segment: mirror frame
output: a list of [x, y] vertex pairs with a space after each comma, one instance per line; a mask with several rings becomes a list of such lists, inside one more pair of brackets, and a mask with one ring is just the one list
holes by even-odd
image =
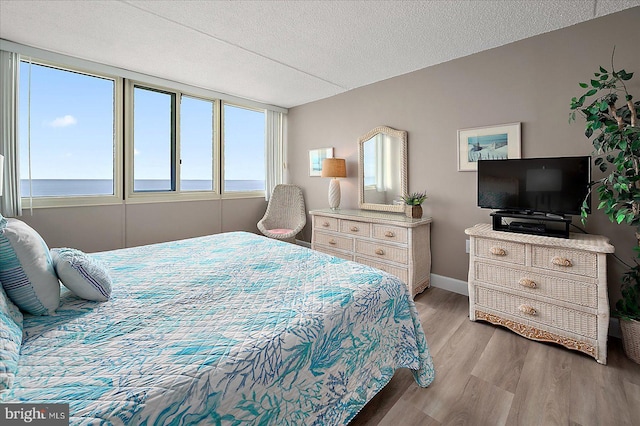
[[381, 133], [399, 139], [401, 152], [401, 162], [400, 166], [401, 182], [401, 189], [403, 195], [407, 194], [408, 187], [407, 180], [407, 132], [402, 130], [398, 130], [385, 126], [378, 126], [359, 138], [358, 143], [358, 151], [359, 155], [358, 166], [358, 180], [359, 202], [359, 208], [363, 210], [373, 210], [391, 212], [405, 212], [405, 207], [403, 203], [399, 205], [367, 203], [364, 200], [364, 153], [363, 144], [377, 134]]

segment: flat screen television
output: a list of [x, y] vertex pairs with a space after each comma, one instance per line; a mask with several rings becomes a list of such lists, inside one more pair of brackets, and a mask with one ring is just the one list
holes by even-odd
[[[477, 166], [477, 199], [479, 207], [518, 213], [540, 213], [562, 215], [580, 214], [583, 203], [589, 192], [591, 177], [591, 159], [588, 155], [577, 157], [562, 157], [492, 160], [479, 160]], [[586, 201], [590, 208], [590, 196]]]

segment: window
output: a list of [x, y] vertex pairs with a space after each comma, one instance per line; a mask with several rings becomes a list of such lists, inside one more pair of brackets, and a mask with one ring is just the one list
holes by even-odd
[[265, 191], [265, 114], [263, 110], [257, 110], [225, 104], [223, 121], [224, 131], [223, 147], [224, 151], [224, 192], [238, 192]]
[[180, 114], [180, 161], [181, 165], [180, 184], [181, 191], [214, 191], [214, 128], [215, 102], [186, 96], [182, 96]]
[[[167, 90], [147, 87], [132, 83], [133, 113], [133, 194], [148, 193], [156, 193], [152, 200], [160, 200], [175, 196], [171, 194], [200, 192], [199, 198], [211, 196], [216, 190], [214, 175], [217, 169], [214, 156], [216, 149], [216, 101], [198, 98]], [[151, 194], [143, 195], [148, 200]]]
[[[263, 196], [271, 176], [267, 181], [265, 160], [272, 144], [267, 145], [267, 130], [273, 128], [270, 134], [276, 148], [281, 141], [280, 127], [270, 124], [268, 111], [260, 107], [226, 103], [214, 97], [215, 93], [177, 83], [150, 78], [154, 83], [147, 82], [141, 74], [126, 80], [117, 76], [120, 69], [110, 76], [110, 68], [87, 63], [87, 68], [79, 69], [51, 63], [45, 60], [28, 61], [23, 57], [20, 67], [19, 107], [20, 183], [23, 205], [42, 206], [63, 206], [153, 202]], [[273, 165], [281, 165], [282, 161], [274, 156]]]
[[142, 87], [134, 86], [134, 128], [133, 132], [134, 156], [134, 191], [175, 191], [175, 94]]
[[19, 136], [21, 193], [22, 197], [44, 198], [49, 197], [106, 196], [116, 194], [116, 176], [115, 169], [117, 148], [116, 123], [116, 80], [62, 69], [47, 65], [22, 61], [20, 65], [19, 109]]

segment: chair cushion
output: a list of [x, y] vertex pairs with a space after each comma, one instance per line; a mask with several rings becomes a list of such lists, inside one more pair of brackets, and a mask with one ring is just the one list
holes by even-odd
[[32, 228], [25, 223], [17, 219], [6, 219], [0, 216], [0, 281], [7, 295], [21, 310], [36, 315], [46, 315], [53, 312], [58, 308], [60, 301], [60, 286], [57, 275], [55, 273], [49, 249], [42, 237]]
[[290, 229], [285, 229], [279, 228], [277, 229], [269, 229], [268, 232], [273, 234], [282, 235], [290, 233], [294, 230]]

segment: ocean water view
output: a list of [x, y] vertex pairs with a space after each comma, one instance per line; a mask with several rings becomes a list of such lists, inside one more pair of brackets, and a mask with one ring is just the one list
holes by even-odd
[[[113, 195], [113, 180], [109, 179], [34, 179], [31, 181], [32, 197], [65, 196]], [[265, 190], [265, 180], [225, 180], [224, 185], [225, 192], [260, 191]], [[134, 185], [136, 191], [165, 191], [170, 190], [171, 184], [169, 180], [152, 179], [148, 180], [135, 180]], [[209, 180], [181, 180], [181, 191], [210, 191], [213, 183]], [[30, 184], [28, 179], [21, 179], [21, 197], [29, 197]]]

